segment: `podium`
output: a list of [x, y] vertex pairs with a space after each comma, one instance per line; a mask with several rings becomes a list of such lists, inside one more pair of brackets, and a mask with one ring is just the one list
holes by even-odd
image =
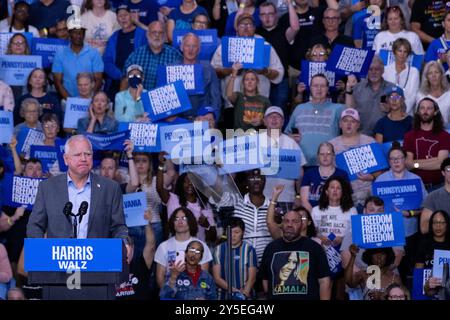
[[129, 270], [126, 260], [126, 249], [122, 239], [99, 239], [95, 238], [83, 239], [64, 239], [54, 238], [52, 239], [25, 239], [24, 252], [24, 267], [28, 274], [28, 279], [30, 284], [42, 286], [43, 300], [115, 300], [115, 285], [128, 280]]

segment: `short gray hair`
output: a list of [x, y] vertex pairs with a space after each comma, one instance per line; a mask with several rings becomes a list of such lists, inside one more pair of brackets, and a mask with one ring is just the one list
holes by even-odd
[[19, 112], [21, 117], [24, 117], [25, 110], [29, 105], [33, 104], [37, 106], [38, 108], [38, 113], [40, 117], [42, 114], [42, 107], [38, 100], [34, 98], [27, 98], [23, 100], [20, 106], [20, 112]]
[[81, 134], [79, 134], [71, 137], [67, 140], [64, 146], [64, 152], [65, 154], [69, 154], [70, 146], [71, 143], [77, 141], [87, 141], [90, 147], [91, 152], [93, 152], [93, 149], [92, 144], [89, 139], [85, 136]]

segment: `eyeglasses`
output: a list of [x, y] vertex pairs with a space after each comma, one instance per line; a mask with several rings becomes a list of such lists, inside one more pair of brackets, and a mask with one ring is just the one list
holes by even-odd
[[302, 222], [303, 221], [307, 221], [309, 219], [306, 217], [301, 217]]
[[445, 225], [448, 223], [445, 221], [433, 221], [432, 224], [435, 225]]
[[44, 124], [43, 127], [47, 129], [56, 129], [58, 126], [59, 125], [53, 124]]
[[406, 158], [404, 157], [390, 157], [389, 160], [394, 162], [403, 160]]
[[389, 295], [388, 298], [390, 300], [405, 300], [406, 296], [404, 295]]
[[312, 56], [324, 56], [328, 54], [325, 52], [315, 52], [310, 55]]
[[273, 12], [269, 12], [271, 13], [260, 13], [260, 16], [264, 17], [265, 16], [273, 16], [276, 14]]
[[16, 41], [12, 42], [13, 45], [17, 45], [16, 46], [25, 44], [25, 41]]
[[262, 178], [260, 177], [252, 177], [247, 179], [249, 180], [247, 181], [253, 182], [257, 182], [262, 181]]
[[402, 97], [403, 96], [395, 95], [391, 95], [388, 97], [392, 100], [400, 100]]
[[337, 21], [341, 18], [337, 17], [324, 17], [324, 20], [332, 21], [335, 22], [333, 21]]
[[181, 221], [185, 222], [186, 220], [187, 222], [187, 217], [185, 216], [181, 217], [176, 217], [175, 220], [176, 222]]
[[444, 168], [445, 173], [446, 172], [450, 172], [450, 166], [448, 166]]
[[237, 26], [240, 28], [249, 27], [253, 27], [253, 23], [251, 23], [247, 22], [249, 23], [242, 23]]
[[194, 21], [194, 24], [199, 25], [208, 25], [208, 21]]
[[189, 248], [188, 250], [189, 252], [193, 252], [195, 254], [201, 254], [202, 252], [203, 251], [193, 248]]

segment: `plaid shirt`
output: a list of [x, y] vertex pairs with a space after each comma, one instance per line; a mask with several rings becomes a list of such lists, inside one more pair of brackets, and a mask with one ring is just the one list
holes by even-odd
[[142, 66], [144, 73], [144, 78], [143, 85], [145, 89], [150, 90], [156, 88], [157, 70], [158, 65], [165, 65], [177, 63], [182, 63], [182, 54], [176, 49], [169, 45], [164, 44], [163, 48], [161, 52], [157, 54], [153, 53], [153, 52], [148, 45], [140, 47], [130, 54], [125, 63], [123, 71], [124, 75], [126, 75], [126, 70], [130, 65], [135, 64]]

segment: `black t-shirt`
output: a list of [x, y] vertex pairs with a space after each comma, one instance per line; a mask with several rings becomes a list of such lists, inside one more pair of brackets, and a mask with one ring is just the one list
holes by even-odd
[[[298, 18], [299, 18], [300, 30], [297, 34], [293, 43], [290, 47], [290, 65], [296, 69], [300, 70], [301, 60], [305, 59], [305, 55], [307, 51], [309, 43], [314, 36], [323, 32], [323, 26], [322, 21], [324, 9], [322, 6], [317, 8], [310, 8], [306, 13], [300, 14], [297, 13]], [[289, 14], [285, 13], [280, 19], [279, 25], [281, 26], [281, 29], [286, 30], [289, 26]]]
[[118, 70], [122, 70], [126, 61], [128, 57], [134, 50], [134, 37], [136, 29], [135, 28], [132, 32], [124, 33], [121, 29], [118, 34], [118, 35], [116, 51], [116, 60], [115, 65], [120, 69]]
[[434, 38], [438, 38], [443, 34], [444, 30], [442, 24], [443, 19], [445, 12], [445, 1], [439, 0], [422, 0], [418, 1], [415, 1], [412, 9], [410, 22], [416, 22], [421, 24], [421, 30]]
[[317, 44], [321, 44], [326, 48], [333, 50], [335, 45], [338, 44], [348, 47], [354, 47], [354, 43], [352, 38], [345, 35], [339, 35], [330, 43], [328, 38], [324, 35], [326, 34], [322, 34], [318, 36], [314, 36], [311, 40], [309, 47], [312, 47]]
[[[24, 215], [18, 220], [14, 224], [9, 230], [4, 232], [0, 233], [0, 240], [3, 239], [5, 240], [5, 247], [8, 253], [8, 257], [11, 262], [18, 262], [22, 249], [24, 245], [24, 240], [26, 237], [26, 230], [28, 222], [29, 216], [31, 215], [31, 211], [25, 209]], [[14, 215], [17, 208], [7, 206], [3, 206], [2, 209], [7, 216], [11, 217]]]
[[311, 239], [303, 237], [297, 241], [290, 243], [286, 242], [282, 239], [278, 239], [270, 243], [266, 248], [263, 255], [259, 271], [262, 279], [269, 281], [269, 299], [286, 300], [319, 300], [320, 296], [320, 288], [318, 279], [330, 276], [330, 271], [326, 255], [322, 247]]
[[142, 256], [130, 264], [129, 280], [120, 284], [121, 285], [116, 285], [116, 300], [149, 300], [151, 296], [150, 289], [150, 270], [148, 269], [143, 256]]
[[278, 55], [284, 68], [285, 72], [285, 78], [289, 74], [287, 74], [289, 62], [289, 49], [290, 45], [286, 39], [285, 35], [286, 29], [282, 27], [278, 24], [274, 29], [269, 31], [262, 27], [257, 28], [256, 33], [262, 36], [267, 42], [271, 44]]
[[433, 268], [433, 262], [434, 250], [450, 250], [450, 241], [441, 242], [437, 242], [433, 239], [429, 237], [424, 237], [426, 238], [422, 238], [419, 244], [417, 253], [416, 258], [416, 263], [423, 263], [425, 268]]

